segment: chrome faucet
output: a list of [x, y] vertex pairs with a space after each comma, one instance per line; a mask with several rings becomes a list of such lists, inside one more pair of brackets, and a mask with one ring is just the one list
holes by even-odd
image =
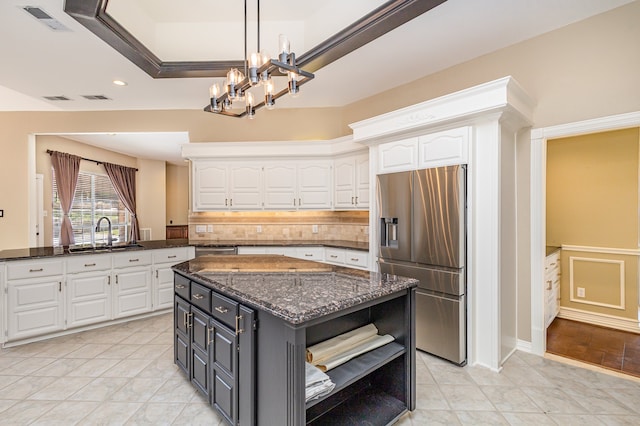
[[107, 221], [108, 225], [108, 232], [107, 245], [111, 247], [113, 242], [112, 237], [112, 229], [111, 222], [109, 218], [105, 216], [98, 219], [95, 230], [97, 233], [100, 229], [100, 224], [103, 219]]

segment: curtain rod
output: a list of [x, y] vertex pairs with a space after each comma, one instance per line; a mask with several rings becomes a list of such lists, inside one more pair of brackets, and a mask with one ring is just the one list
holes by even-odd
[[[83, 160], [93, 162], [97, 164], [98, 165], [105, 163], [103, 162], [87, 158], [81, 157], [79, 157]], [[55, 152], [51, 150], [47, 150], [46, 153], [50, 155], [51, 155]], [[138, 170], [137, 168], [133, 169], [137, 172]]]

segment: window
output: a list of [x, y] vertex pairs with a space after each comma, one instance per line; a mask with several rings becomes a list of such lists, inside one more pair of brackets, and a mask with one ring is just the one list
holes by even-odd
[[[118, 197], [108, 176], [83, 172], [80, 172], [71, 210], [69, 214], [73, 229], [75, 244], [82, 244], [89, 245], [106, 243], [108, 239], [108, 229], [107, 222], [103, 220], [99, 231], [94, 230], [97, 222], [102, 216], [111, 219], [113, 242], [126, 242], [131, 224], [130, 214]], [[53, 204], [52, 209], [53, 231], [53, 246], [60, 246], [60, 232], [62, 217], [62, 211], [58, 195], [55, 173], [53, 173]]]

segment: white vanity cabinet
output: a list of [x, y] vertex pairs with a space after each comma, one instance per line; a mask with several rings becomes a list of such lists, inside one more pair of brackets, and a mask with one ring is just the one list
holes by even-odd
[[64, 299], [63, 295], [64, 267], [62, 260], [39, 260], [12, 262], [7, 265], [6, 291], [7, 305], [6, 341], [15, 340], [58, 331], [64, 329]]
[[370, 185], [369, 158], [368, 152], [356, 155], [352, 155], [336, 159], [334, 162], [334, 183], [335, 205], [336, 209], [369, 209], [369, 189]]
[[66, 297], [66, 327], [70, 328], [111, 320], [112, 318], [111, 255], [83, 255], [66, 259], [66, 277], [65, 281]]
[[195, 257], [195, 251], [194, 247], [178, 247], [176, 248], [170, 248], [154, 250], [152, 253], [153, 266], [152, 273], [153, 298], [152, 303], [154, 311], [171, 308], [173, 307], [174, 299], [174, 283], [173, 279], [174, 275], [172, 268], [173, 265], [191, 259]]
[[560, 305], [560, 279], [561, 275], [560, 260], [560, 256], [561, 250], [557, 250], [545, 257], [545, 324], [547, 328], [559, 313]]
[[152, 303], [152, 294], [151, 275], [152, 253], [149, 251], [132, 251], [130, 252], [118, 253], [113, 255], [113, 260], [112, 283], [114, 290], [114, 301], [113, 305], [114, 309], [114, 318], [119, 318], [151, 311]]
[[250, 210], [261, 209], [262, 205], [262, 170], [261, 166], [252, 164], [229, 163], [216, 161], [198, 161], [193, 163], [193, 211], [238, 210]]

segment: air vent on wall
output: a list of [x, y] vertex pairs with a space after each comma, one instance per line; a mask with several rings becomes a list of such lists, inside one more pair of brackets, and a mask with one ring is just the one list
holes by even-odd
[[69, 31], [71, 30], [59, 21], [52, 17], [42, 9], [38, 7], [26, 6], [22, 8], [24, 10], [39, 21], [44, 24], [51, 29], [55, 31]]
[[67, 101], [71, 100], [71, 99], [65, 96], [44, 96], [44, 98], [50, 101]]
[[102, 95], [82, 95], [85, 99], [92, 100], [112, 100], [106, 96]]

